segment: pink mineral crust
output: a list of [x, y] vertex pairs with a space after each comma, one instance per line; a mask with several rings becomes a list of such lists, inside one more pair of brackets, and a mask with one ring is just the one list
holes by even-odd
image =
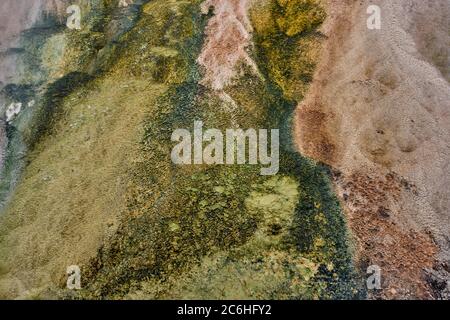
[[236, 67], [239, 62], [243, 62], [248, 65], [257, 73], [257, 68], [255, 64], [251, 59], [246, 50], [250, 44], [251, 40], [251, 26], [247, 16], [247, 12], [248, 0], [206, 0], [202, 5], [202, 11], [205, 15], [211, 7], [214, 11], [214, 16], [210, 19], [206, 28], [206, 35], [207, 39], [202, 52], [197, 61], [201, 65], [205, 68], [205, 76], [202, 84], [212, 87], [215, 90], [222, 90], [233, 78], [236, 71]]

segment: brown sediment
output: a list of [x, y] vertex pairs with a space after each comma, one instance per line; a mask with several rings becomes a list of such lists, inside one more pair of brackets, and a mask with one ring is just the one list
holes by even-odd
[[[444, 18], [450, 11], [450, 4], [445, 1], [377, 1], [382, 11], [382, 30], [368, 30], [366, 25], [368, 1], [344, 1], [328, 0], [327, 4], [328, 18], [322, 30], [327, 39], [324, 44], [322, 55], [310, 92], [297, 109], [295, 130], [297, 143], [303, 153], [334, 168], [339, 173], [335, 178], [335, 185], [346, 212], [350, 226], [357, 243], [357, 258], [362, 266], [377, 264], [382, 268], [383, 290], [371, 293], [372, 298], [420, 298], [443, 297], [448, 293], [445, 283], [436, 291], [427, 272], [436, 264], [448, 264], [450, 253], [450, 192], [444, 186], [450, 182], [449, 160], [450, 130], [450, 87], [446, 79], [447, 74], [442, 62], [449, 56], [450, 49], [438, 44], [448, 42], [448, 22]], [[433, 31], [425, 33], [422, 26], [433, 24]]]
[[317, 159], [325, 160], [330, 163], [335, 157], [336, 148], [331, 138], [327, 132], [325, 125], [328, 115], [321, 111], [320, 112], [320, 107], [314, 106], [308, 109], [304, 108], [298, 111], [297, 116], [301, 120], [298, 124], [298, 130], [303, 131], [303, 140], [308, 142], [303, 145], [303, 150], [308, 154], [313, 155]]
[[382, 271], [382, 286], [383, 290], [371, 292], [370, 297], [375, 298], [391, 299], [396, 298], [432, 298], [433, 294], [425, 280], [424, 269], [433, 267], [437, 248], [429, 234], [415, 231], [402, 223], [401, 210], [398, 211], [392, 208], [404, 201], [401, 196], [406, 187], [412, 193], [416, 192], [415, 188], [393, 173], [378, 177], [356, 172], [349, 176], [334, 174], [337, 190], [347, 209], [350, 227], [357, 240], [357, 257], [360, 269], [365, 270], [371, 265], [378, 265]]

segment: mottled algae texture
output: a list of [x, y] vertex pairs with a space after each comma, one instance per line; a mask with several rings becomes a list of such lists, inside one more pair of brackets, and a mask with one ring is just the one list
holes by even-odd
[[[174, 299], [178, 298], [219, 299], [299, 299], [364, 298], [363, 279], [352, 263], [352, 247], [344, 216], [330, 185], [328, 168], [304, 157], [296, 151], [291, 134], [293, 109], [303, 98], [311, 81], [320, 50], [322, 37], [318, 29], [326, 16], [319, 0], [220, 1], [176, 0], [135, 1], [127, 7], [119, 8], [118, 1], [79, 1], [84, 14], [81, 31], [68, 30], [57, 11], [49, 11], [44, 20], [49, 26], [45, 30], [31, 29], [21, 42], [28, 59], [23, 59], [20, 80], [13, 85], [18, 95], [7, 99], [24, 101], [33, 98], [36, 105], [24, 110], [8, 127], [8, 146], [0, 188], [3, 206], [0, 221], [0, 297], [88, 299]], [[192, 129], [195, 120], [203, 120], [205, 128], [280, 128], [280, 172], [274, 176], [261, 176], [257, 165], [174, 165], [170, 159], [172, 131], [178, 128]], [[71, 265], [81, 266], [82, 290], [66, 290], [66, 268]], [[223, 57], [230, 57], [232, 63], [215, 70]], [[234, 41], [220, 42], [219, 31], [227, 39], [235, 33]]]

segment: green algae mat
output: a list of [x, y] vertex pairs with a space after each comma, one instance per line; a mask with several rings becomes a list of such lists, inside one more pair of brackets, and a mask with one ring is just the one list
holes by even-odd
[[[70, 30], [57, 23], [58, 18], [49, 16], [47, 23], [57, 25], [38, 37], [28, 33], [23, 40], [30, 58], [23, 61], [24, 75], [15, 93], [19, 99], [36, 99], [35, 107], [24, 110], [10, 126], [6, 165], [2, 169], [0, 235], [0, 295], [86, 299], [344, 299], [363, 297], [359, 277], [353, 262], [351, 242], [344, 215], [331, 187], [329, 168], [304, 157], [297, 151], [292, 135], [294, 110], [305, 94], [314, 72], [322, 39], [319, 28], [326, 16], [318, 0], [269, 0], [247, 6], [246, 13], [248, 36], [244, 51], [248, 62], [237, 59], [233, 74], [217, 90], [204, 80], [208, 70], [198, 62], [200, 55], [220, 55], [220, 51], [203, 52], [213, 33], [207, 31], [220, 10], [220, 4], [214, 3], [205, 12], [201, 1], [138, 1], [125, 8], [117, 8], [117, 1], [103, 0], [80, 5], [83, 15], [81, 30]], [[176, 165], [171, 161], [172, 133], [180, 127], [192, 131], [195, 121], [202, 121], [204, 128], [279, 129], [279, 171], [274, 175], [260, 175], [260, 166], [250, 165]], [[80, 265], [82, 290], [66, 289], [66, 266]]]

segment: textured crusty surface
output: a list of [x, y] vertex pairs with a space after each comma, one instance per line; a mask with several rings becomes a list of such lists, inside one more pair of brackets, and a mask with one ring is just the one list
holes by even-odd
[[436, 293], [426, 289], [425, 279], [429, 279], [424, 269], [432, 267], [448, 270], [450, 221], [449, 207], [450, 159], [449, 155], [450, 139], [450, 102], [449, 67], [450, 47], [449, 26], [450, 2], [446, 0], [394, 0], [376, 1], [381, 8], [382, 30], [368, 30], [366, 23], [367, 15], [366, 10], [372, 1], [330, 1], [328, 3], [328, 19], [322, 30], [327, 37], [322, 55], [322, 59], [309, 94], [297, 110], [296, 131], [298, 145], [305, 154], [329, 164], [336, 169], [336, 187], [345, 206], [354, 235], [357, 239], [361, 264], [379, 264], [384, 272], [384, 284], [383, 297], [407, 297], [417, 295], [427, 297]]

